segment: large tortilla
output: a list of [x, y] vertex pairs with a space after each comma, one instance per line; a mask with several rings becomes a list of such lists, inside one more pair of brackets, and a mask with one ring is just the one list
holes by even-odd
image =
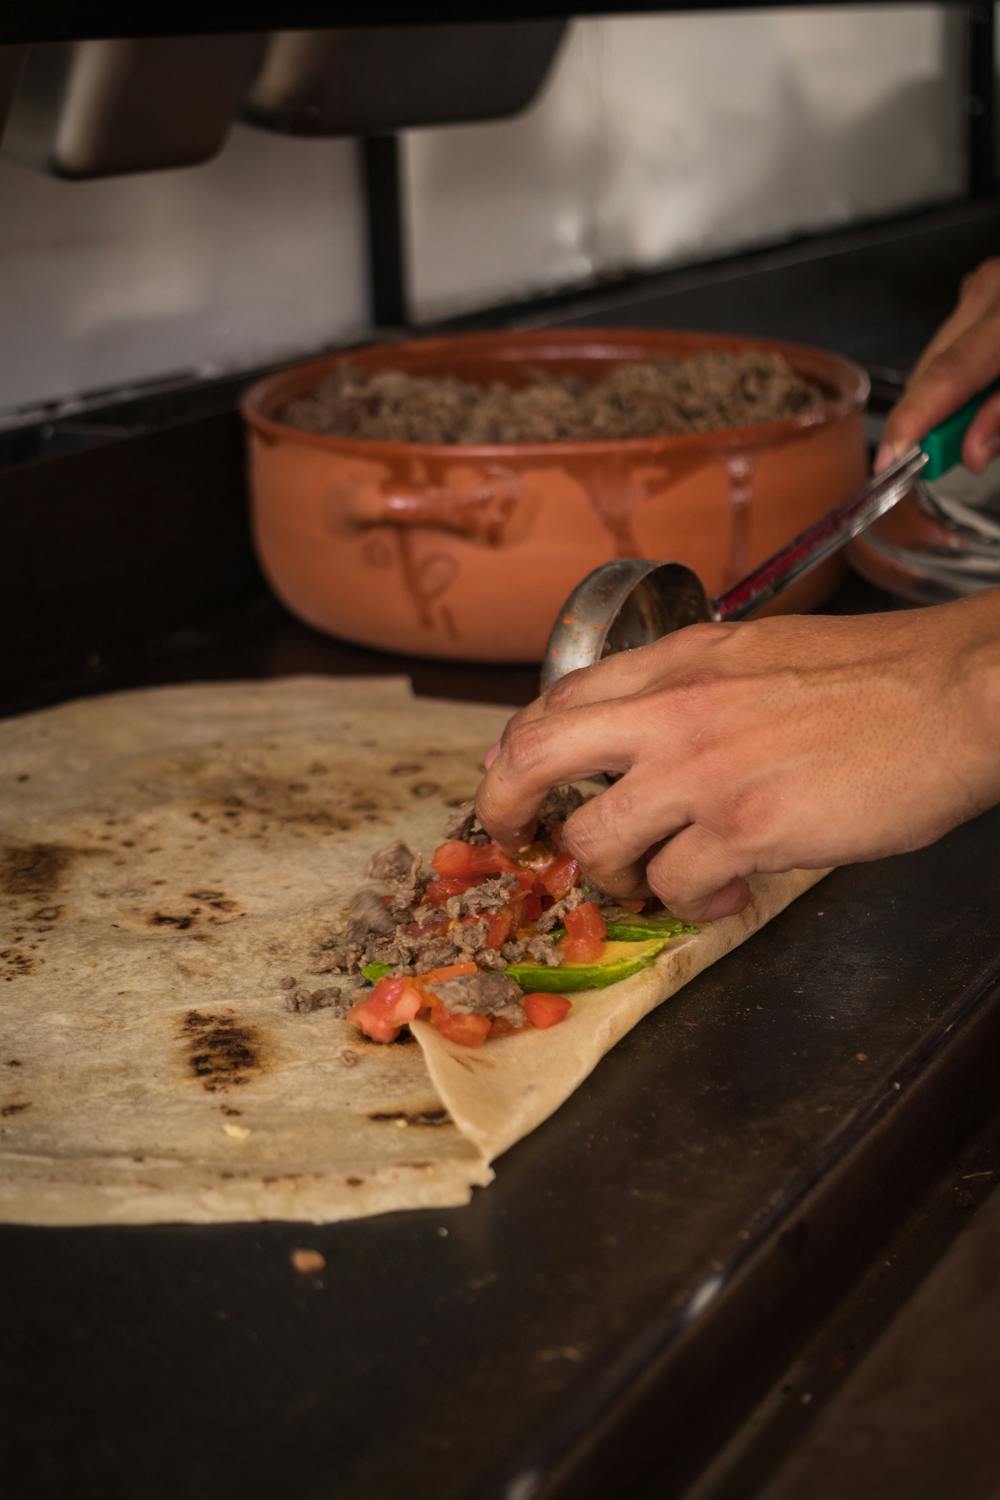
[[288, 1014], [279, 981], [290, 973], [311, 985], [305, 965], [376, 850], [398, 835], [428, 853], [438, 840], [450, 804], [470, 796], [478, 781], [483, 750], [500, 734], [508, 710], [414, 699], [403, 679], [301, 679], [158, 689], [74, 703], [0, 725], [0, 783], [4, 788], [0, 862], [0, 1221], [40, 1224], [337, 1220], [397, 1209], [460, 1204], [492, 1178], [491, 1161], [556, 1109], [624, 1033], [687, 980], [742, 941], [820, 877], [820, 871], [761, 878], [750, 909], [674, 946], [655, 966], [612, 990], [577, 997], [572, 1016], [558, 1028], [497, 1041], [478, 1051], [456, 1047], [418, 1023], [418, 1044], [378, 1047], [328, 1012]]

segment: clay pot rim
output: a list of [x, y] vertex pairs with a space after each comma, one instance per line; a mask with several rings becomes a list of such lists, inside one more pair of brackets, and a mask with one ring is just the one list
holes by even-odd
[[[266, 440], [290, 442], [325, 451], [371, 458], [379, 455], [452, 460], [555, 460], [578, 456], [624, 456], [654, 453], [723, 455], [733, 450], [770, 447], [808, 434], [864, 408], [870, 392], [870, 379], [862, 367], [844, 356], [808, 345], [736, 334], [613, 328], [590, 329], [497, 330], [362, 346], [300, 362], [254, 383], [244, 392], [239, 405], [243, 420]], [[394, 358], [434, 361], [445, 367], [451, 358], [493, 357], [499, 367], [532, 359], [586, 358], [588, 349], [595, 365], [652, 356], [658, 348], [661, 352], [770, 350], [783, 354], [797, 372], [835, 389], [831, 401], [817, 411], [737, 428], [723, 428], [711, 432], [628, 438], [497, 444], [450, 444], [350, 438], [312, 432], [278, 421], [270, 412], [295, 395], [303, 394], [342, 363], [390, 365]], [[614, 346], [627, 346], [615, 354]]]

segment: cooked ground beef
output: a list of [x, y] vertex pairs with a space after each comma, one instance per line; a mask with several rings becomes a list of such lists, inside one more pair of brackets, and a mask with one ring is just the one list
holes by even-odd
[[361, 996], [358, 985], [321, 988], [311, 991], [301, 987], [287, 992], [285, 998], [286, 1009], [298, 1013], [308, 1013], [320, 1009], [329, 1009], [341, 1019], [345, 1018], [349, 1011]]
[[549, 792], [539, 808], [537, 817], [540, 828], [547, 831], [560, 827], [574, 811], [581, 806], [586, 799], [575, 787], [567, 786]]
[[547, 933], [562, 925], [565, 914], [592, 898], [593, 894], [587, 886], [576, 886], [571, 889], [564, 898], [556, 902], [539, 916], [536, 926], [540, 932]]
[[501, 951], [504, 963], [522, 963], [527, 960], [551, 967], [557, 966], [562, 959], [557, 940], [542, 934], [527, 937], [513, 939], [503, 944]]
[[388, 909], [398, 922], [412, 920], [413, 912], [420, 902], [430, 879], [421, 855], [411, 856], [410, 870], [390, 883], [389, 890]]
[[367, 933], [391, 934], [395, 929], [396, 924], [386, 905], [380, 892], [372, 887], [365, 887], [356, 892], [348, 904], [345, 933], [352, 941], [360, 941]]
[[606, 440], [709, 431], [764, 422], [819, 409], [827, 398], [817, 385], [797, 375], [781, 353], [765, 350], [730, 351], [704, 351], [678, 360], [626, 362], [594, 381], [538, 370], [520, 370], [520, 385], [478, 384], [450, 375], [414, 376], [397, 371], [368, 372], [344, 362], [314, 392], [290, 402], [278, 414], [279, 420], [298, 428], [350, 438], [457, 444]]
[[415, 856], [405, 843], [397, 841], [375, 854], [370, 862], [367, 873], [369, 878], [381, 881], [404, 880], [410, 875], [414, 867]]
[[[311, 955], [308, 973], [355, 976], [370, 963], [386, 964], [395, 975], [421, 974], [448, 965], [475, 961], [480, 973], [471, 979], [506, 980], [501, 972], [507, 964], [527, 961], [556, 967], [562, 955], [551, 932], [563, 922], [566, 913], [597, 894], [586, 886], [576, 887], [539, 917], [533, 935], [508, 940], [499, 950], [487, 946], [490, 915], [503, 909], [519, 883], [511, 872], [488, 877], [478, 885], [445, 901], [444, 914], [451, 926], [445, 934], [437, 930], [442, 924], [440, 910], [422, 904], [429, 877], [422, 860], [398, 841], [372, 858], [368, 875], [384, 882], [382, 888], [364, 887], [354, 894], [339, 928]], [[355, 985], [348, 984], [342, 1002], [337, 988], [307, 991], [291, 975], [282, 981], [289, 1009], [304, 1010], [329, 1007], [344, 1015], [356, 1000]], [[584, 800], [572, 787], [549, 794], [538, 813], [543, 831], [550, 831]], [[457, 811], [448, 831], [486, 840], [469, 805]]]
[[473, 958], [481, 952], [486, 946], [487, 922], [483, 920], [460, 922], [452, 930], [458, 952], [464, 958]]
[[473, 975], [458, 976], [435, 985], [436, 995], [450, 1011], [458, 1013], [479, 1013], [502, 1017], [517, 1026], [525, 1025], [526, 1019], [519, 987], [516, 982], [503, 974], [493, 973], [481, 973]]
[[450, 920], [456, 921], [467, 915], [487, 914], [501, 910], [517, 885], [517, 878], [512, 874], [507, 873], [488, 878], [479, 885], [448, 899], [445, 903], [445, 911]]
[[460, 840], [478, 847], [489, 843], [489, 836], [482, 827], [476, 815], [474, 803], [468, 802], [456, 810], [445, 826], [445, 838], [453, 840]]

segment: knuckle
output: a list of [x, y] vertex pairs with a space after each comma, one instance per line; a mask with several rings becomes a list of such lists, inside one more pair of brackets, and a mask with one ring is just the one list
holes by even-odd
[[543, 707], [549, 712], [561, 712], [572, 708], [576, 703], [581, 681], [584, 675], [584, 669], [577, 669], [565, 675], [552, 685], [545, 693], [542, 700]]
[[665, 647], [669, 652], [681, 649], [698, 652], [709, 651], [722, 644], [736, 627], [719, 622], [705, 621], [686, 626], [672, 633], [665, 638]]
[[678, 873], [669, 863], [653, 860], [647, 868], [646, 875], [647, 883], [654, 896], [670, 911], [684, 904], [684, 892], [683, 881], [678, 878]]
[[589, 869], [600, 863], [612, 834], [614, 819], [609, 817], [604, 795], [592, 799], [568, 818], [562, 832], [562, 839], [567, 849], [584, 867]]
[[536, 769], [543, 760], [547, 746], [547, 737], [538, 723], [530, 722], [513, 725], [506, 738], [504, 747], [510, 771], [516, 777], [527, 776]]
[[665, 706], [670, 713], [683, 712], [687, 717], [707, 709], [714, 701], [720, 685], [720, 678], [715, 670], [705, 667], [688, 669], [664, 689]]
[[936, 354], [928, 364], [924, 376], [926, 381], [949, 386], [965, 378], [967, 371], [967, 362], [961, 351], [952, 346]]
[[739, 791], [731, 797], [727, 811], [726, 822], [731, 839], [741, 845], [759, 846], [765, 840], [772, 822], [772, 803], [769, 794], [759, 787], [750, 787]]

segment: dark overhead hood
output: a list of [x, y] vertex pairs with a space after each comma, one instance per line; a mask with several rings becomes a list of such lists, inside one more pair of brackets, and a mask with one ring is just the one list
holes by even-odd
[[136, 36], [38, 43], [28, 47], [0, 47], [0, 131], [3, 151], [24, 165], [74, 180], [193, 165], [209, 160], [221, 150], [232, 123], [241, 117], [264, 129], [309, 136], [377, 136], [408, 128], [500, 119], [522, 111], [535, 99], [550, 71], [567, 25], [561, 20], [460, 25], [364, 27], [207, 35]]
[[[183, 0], [170, 5], [138, 7], [119, 0], [12, 0], [0, 10], [0, 43], [169, 34], [188, 34], [462, 22], [502, 21], [675, 11], [750, 10], [765, 8], [742, 0], [630, 0], [618, 4], [603, 0], [514, 0], [424, 0], [414, 5], [405, 0], [262, 0], [206, 0], [202, 5]], [[804, 0], [770, 0], [766, 8], [801, 8]], [[908, 0], [882, 0], [882, 4], [905, 4]]]

